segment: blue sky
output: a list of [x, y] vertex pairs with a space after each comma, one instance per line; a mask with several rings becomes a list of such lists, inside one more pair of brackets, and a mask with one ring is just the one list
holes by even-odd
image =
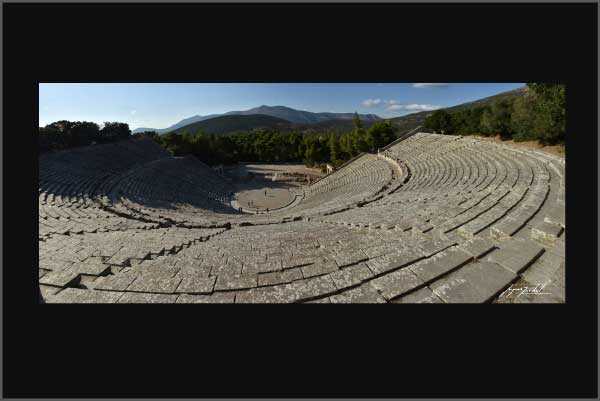
[[446, 107], [478, 99], [523, 86], [525, 83], [361, 83], [309, 84], [305, 83], [283, 84], [245, 83], [239, 84], [193, 83], [39, 83], [39, 122], [41, 126], [60, 120], [104, 122], [115, 121], [128, 123], [131, 129], [142, 127], [164, 128], [190, 116], [213, 114], [236, 110], [245, 110], [262, 105], [276, 106], [281, 105], [297, 109], [318, 112], [355, 112], [376, 114], [383, 118], [390, 118], [420, 111]]

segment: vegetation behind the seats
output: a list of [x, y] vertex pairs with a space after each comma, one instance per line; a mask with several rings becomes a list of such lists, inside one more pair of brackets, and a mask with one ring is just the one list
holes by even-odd
[[97, 123], [82, 121], [78, 121], [74, 122], [63, 120], [39, 128], [38, 143], [38, 148], [41, 153], [48, 151], [61, 150], [76, 147], [90, 145], [96, 143], [109, 143], [118, 141], [129, 138], [131, 134], [128, 124], [117, 122], [105, 122], [101, 130]]
[[445, 110], [437, 110], [425, 119], [424, 127], [438, 133], [456, 135], [475, 135], [492, 136], [499, 135], [503, 139], [511, 139], [516, 142], [525, 141], [538, 141], [542, 144], [549, 145], [564, 144], [565, 132], [566, 102], [564, 85], [536, 83], [528, 83], [528, 90], [522, 96], [500, 99], [491, 104], [472, 108], [464, 108], [454, 112], [449, 112]]
[[364, 129], [360, 120], [356, 114], [353, 121], [354, 128], [351, 132], [340, 134], [325, 131], [318, 134], [310, 135], [294, 132], [264, 131], [240, 132], [223, 135], [208, 134], [203, 131], [198, 132], [195, 136], [188, 132], [180, 133], [174, 131], [160, 136], [155, 132], [145, 132], [136, 134], [150, 137], [177, 156], [192, 154], [209, 165], [220, 164], [229, 164], [242, 161], [275, 163], [296, 162], [303, 162], [310, 165], [329, 163], [337, 166], [365, 151], [372, 150], [382, 147], [396, 139], [394, 128], [390, 122], [384, 121], [374, 122], [368, 129]]

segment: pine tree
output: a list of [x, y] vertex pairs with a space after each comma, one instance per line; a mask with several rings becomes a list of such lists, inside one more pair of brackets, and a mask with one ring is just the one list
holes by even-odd
[[337, 138], [334, 134], [330, 134], [328, 142], [330, 155], [330, 160], [333, 165], [337, 165], [340, 160], [340, 152], [339, 147], [340, 149], [339, 143]]

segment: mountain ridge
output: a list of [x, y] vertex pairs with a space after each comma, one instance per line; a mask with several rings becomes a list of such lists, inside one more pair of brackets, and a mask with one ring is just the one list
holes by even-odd
[[[355, 114], [353, 113], [313, 112], [295, 109], [284, 106], [270, 106], [263, 105], [251, 109], [240, 111], [232, 111], [220, 114], [213, 114], [205, 116], [198, 115], [184, 119], [169, 127], [161, 129], [140, 127], [133, 130], [133, 134], [145, 131], [154, 131], [161, 134], [177, 130], [185, 126], [217, 117], [233, 115], [265, 115], [283, 119], [291, 123], [306, 124], [320, 123], [330, 120], [351, 120]], [[383, 119], [374, 114], [359, 114], [360, 121], [372, 122]]]

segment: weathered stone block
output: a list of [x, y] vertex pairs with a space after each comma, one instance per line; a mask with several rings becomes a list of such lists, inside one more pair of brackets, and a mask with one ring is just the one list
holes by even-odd
[[434, 282], [429, 286], [437, 296], [447, 303], [482, 303], [490, 300], [499, 293], [518, 277], [514, 274], [496, 263], [478, 261], [467, 265]]
[[370, 281], [373, 287], [380, 291], [381, 294], [384, 298], [389, 300], [410, 291], [423, 284], [423, 281], [416, 276], [410, 269], [401, 269]]

